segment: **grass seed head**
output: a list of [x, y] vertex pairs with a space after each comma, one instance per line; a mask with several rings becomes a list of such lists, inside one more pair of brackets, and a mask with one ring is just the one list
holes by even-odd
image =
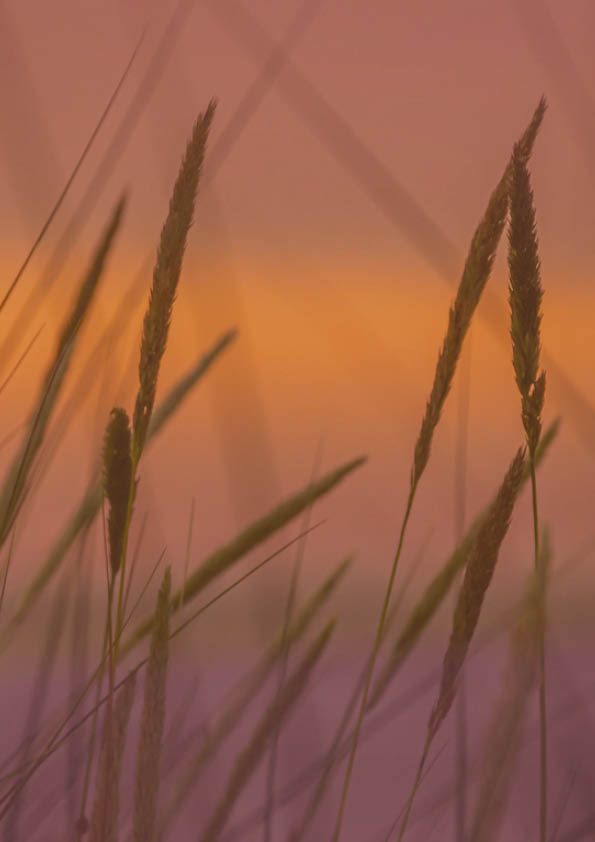
[[104, 492], [110, 507], [108, 519], [109, 558], [112, 577], [116, 576], [120, 567], [129, 495], [132, 478], [131, 433], [128, 415], [123, 408], [114, 408], [111, 412], [111, 417], [106, 429], [103, 453], [103, 472]]
[[211, 101], [203, 114], [199, 115], [186, 149], [170, 201], [169, 212], [162, 230], [153, 275], [149, 304], [144, 319], [139, 368], [139, 387], [133, 417], [133, 460], [137, 463], [145, 443], [155, 397], [160, 363], [166, 347], [170, 321], [182, 264], [188, 232], [193, 220], [195, 200], [205, 154], [206, 144], [215, 109], [215, 102]]
[[506, 475], [488, 515], [478, 532], [466, 567], [454, 614], [451, 636], [443, 664], [440, 695], [430, 717], [429, 730], [435, 733], [450, 709], [456, 690], [456, 682], [478, 622], [484, 598], [492, 578], [501, 545], [508, 529], [514, 505], [522, 482], [525, 457], [525, 452], [522, 447], [517, 453]]
[[522, 402], [522, 418], [527, 437], [530, 453], [534, 453], [541, 431], [541, 415], [543, 407], [545, 390], [545, 374], [538, 375], [540, 344], [541, 307], [543, 292], [540, 281], [540, 265], [535, 224], [535, 214], [527, 164], [521, 149], [517, 143], [513, 154], [511, 180], [511, 197], [508, 262], [510, 278], [509, 297], [511, 312], [511, 333], [513, 349], [513, 367]]

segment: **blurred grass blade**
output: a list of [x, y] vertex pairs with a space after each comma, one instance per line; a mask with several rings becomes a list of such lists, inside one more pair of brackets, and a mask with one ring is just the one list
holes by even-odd
[[0, 497], [0, 547], [4, 543], [20, 507], [28, 476], [50, 420], [69, 366], [78, 333], [92, 302], [116, 233], [120, 225], [125, 205], [125, 195], [116, 206], [109, 223], [95, 252], [90, 267], [80, 286], [78, 297], [62, 330], [53, 362], [45, 375], [37, 407], [31, 418], [29, 430], [22, 448], [15, 458], [7, 474]]
[[288, 628], [285, 635], [281, 632], [277, 639], [261, 657], [257, 664], [232, 692], [232, 697], [223, 710], [219, 713], [216, 721], [210, 729], [208, 738], [179, 781], [175, 793], [159, 820], [159, 838], [162, 838], [170, 822], [187, 797], [198, 777], [202, 768], [218, 749], [223, 741], [238, 723], [249, 704], [259, 692], [288, 644], [292, 645], [302, 638], [310, 624], [333, 592], [353, 561], [353, 556], [349, 556], [341, 563], [314, 593], [299, 612]]
[[[81, 167], [95, 139], [107, 117], [130, 70], [147, 32], [145, 26], [134, 49], [125, 69], [108, 102], [99, 120], [60, 195], [12, 282], [0, 303], [0, 314], [3, 309], [54, 218], [68, 192], [73, 181]], [[19, 324], [14, 323], [10, 331], [16, 335], [24, 320], [29, 319], [30, 313], [27, 306], [37, 290], [36, 289], [19, 315], [18, 320]], [[2, 354], [11, 346], [10, 336], [4, 342], [2, 349]]]
[[148, 434], [149, 439], [158, 434], [162, 427], [180, 405], [197, 381], [207, 372], [211, 365], [224, 349], [234, 341], [238, 335], [237, 329], [231, 329], [221, 336], [187, 373], [172, 388], [166, 397], [156, 408], [152, 414]]
[[[360, 457], [343, 465], [286, 499], [265, 516], [254, 522], [228, 543], [212, 553], [191, 573], [185, 583], [183, 597], [181, 590], [175, 593], [171, 598], [172, 612], [187, 604], [213, 580], [224, 573], [235, 563], [251, 550], [269, 537], [299, 514], [313, 501], [327, 493], [354, 470], [364, 464], [366, 457]], [[141, 623], [122, 646], [120, 652], [122, 656], [151, 631], [153, 620], [152, 615]]]

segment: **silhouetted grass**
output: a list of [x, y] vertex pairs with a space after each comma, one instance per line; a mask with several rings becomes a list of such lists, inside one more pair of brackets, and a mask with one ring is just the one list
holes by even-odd
[[[49, 727], [41, 724], [43, 703], [66, 614], [57, 600], [36, 685], [41, 698], [31, 700], [24, 738], [18, 750], [6, 760], [0, 780], [0, 820], [5, 821], [5, 842], [17, 841], [32, 788], [30, 782], [64, 744], [70, 747], [68, 778], [70, 837], [100, 842], [123, 840], [122, 771], [132, 732], [136, 678], [144, 666], [144, 700], [137, 742], [130, 838], [134, 842], [165, 842], [181, 809], [278, 664], [281, 670], [272, 700], [241, 751], [211, 809], [204, 809], [194, 835], [203, 842], [222, 839], [235, 805], [270, 746], [267, 794], [262, 811], [265, 841], [274, 842], [272, 815], [285, 796], [276, 779], [277, 740], [282, 723], [299, 699], [314, 668], [329, 643], [336, 620], [322, 622], [323, 630], [308, 642], [309, 629], [343, 579], [354, 557], [345, 558], [295, 612], [301, 555], [295, 565], [282, 628], [204, 728], [203, 742], [188, 741], [184, 767], [168, 790], [162, 754], [167, 745], [166, 704], [171, 642], [219, 599], [282, 551], [278, 550], [210, 600], [196, 607], [206, 589], [302, 513], [306, 535], [311, 506], [366, 463], [366, 457], [352, 458], [288, 496], [199, 561], [193, 560], [189, 541], [183, 580], [174, 589], [170, 566], [164, 572], [154, 612], [137, 621], [136, 610], [164, 554], [158, 557], [150, 577], [139, 584], [134, 561], [128, 563], [128, 545], [142, 457], [151, 441], [176, 414], [183, 401], [235, 339], [236, 330], [229, 330], [181, 377], [162, 401], [157, 401], [161, 363], [167, 347], [188, 238], [215, 111], [214, 100], [195, 121], [177, 177], [159, 243], [141, 333], [138, 390], [130, 410], [113, 408], [97, 450], [102, 462], [76, 509], [36, 568], [0, 634], [0, 647], [5, 651], [24, 622], [36, 623], [36, 608], [59, 569], [67, 576], [66, 559], [76, 540], [82, 545], [98, 512], [105, 509], [105, 626], [99, 662], [80, 690], [72, 683], [69, 705]], [[482, 610], [516, 502], [529, 477], [532, 483], [535, 571], [513, 640], [506, 694], [494, 713], [469, 839], [495, 839], [514, 770], [514, 757], [529, 696], [539, 677], [540, 701], [540, 839], [547, 836], [547, 725], [545, 699], [545, 585], [549, 544], [538, 541], [536, 471], [558, 433], [559, 418], [542, 433], [545, 376], [539, 373], [541, 302], [542, 295], [528, 163], [547, 106], [542, 98], [494, 190], [472, 238], [439, 352], [433, 381], [413, 451], [407, 500], [373, 644], [328, 748], [316, 768], [313, 790], [289, 838], [294, 842], [304, 839], [340, 759], [348, 758], [332, 839], [339, 842], [358, 741], [369, 730], [364, 719], [380, 702], [405, 661], [418, 653], [420, 640], [461, 572], [462, 576], [440, 678], [429, 685], [435, 694], [419, 768], [399, 825], [402, 840], [433, 742], [452, 706], [462, 668], [482, 619]], [[479, 512], [431, 579], [396, 634], [381, 671], [372, 684], [375, 664], [397, 610], [390, 600], [411, 511], [467, 335], [488, 281], [508, 218], [513, 371], [519, 390], [527, 450], [518, 449], [492, 501]], [[7, 472], [0, 496], [0, 546], [12, 541], [1, 584], [4, 596], [17, 516], [32, 490], [31, 482], [77, 345], [79, 331], [89, 312], [122, 219], [124, 197], [116, 205], [62, 329], [19, 448]], [[345, 158], [358, 161], [361, 177], [381, 178], [382, 172], [353, 138]], [[87, 385], [83, 378], [58, 425], [55, 441], [60, 441]], [[81, 555], [78, 565], [79, 599], [73, 634], [86, 636]], [[124, 673], [123, 661], [151, 635], [149, 654]], [[286, 677], [290, 647], [308, 644], [292, 674]], [[96, 721], [103, 710], [100, 756], [95, 758]], [[290, 73], [297, 98], [313, 93]], [[87, 380], [96, 372], [98, 356], [94, 351], [86, 366]], [[278, 75], [284, 59], [279, 54], [266, 72]], [[183, 704], [176, 728], [193, 712]], [[84, 660], [73, 644], [73, 664]], [[91, 733], [84, 740], [82, 729], [91, 720]], [[193, 612], [171, 626], [187, 608]], [[87, 797], [95, 794], [87, 817]], [[355, 725], [348, 729], [359, 702]]]

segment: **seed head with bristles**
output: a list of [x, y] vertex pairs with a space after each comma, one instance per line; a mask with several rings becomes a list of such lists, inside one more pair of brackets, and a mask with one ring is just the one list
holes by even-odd
[[[428, 462], [433, 434], [439, 421], [441, 412], [452, 382], [463, 342], [479, 300], [489, 277], [508, 211], [511, 176], [513, 168], [512, 157], [491, 196], [485, 213], [474, 234], [454, 303], [450, 310], [448, 328], [438, 359], [433, 386], [414, 451], [414, 462], [411, 474], [411, 489], [416, 486]], [[518, 161], [526, 163], [529, 158], [547, 106], [546, 99], [542, 97], [527, 128], [515, 148]]]
[[511, 183], [511, 197], [508, 262], [510, 277], [509, 298], [511, 310], [511, 333], [513, 348], [513, 367], [522, 402], [522, 417], [530, 453], [534, 453], [541, 431], [541, 415], [543, 407], [545, 390], [545, 373], [538, 374], [540, 342], [541, 305], [543, 293], [540, 281], [540, 266], [535, 225], [535, 214], [528, 170], [522, 151], [517, 144], [513, 153]]
[[117, 575], [121, 562], [130, 486], [132, 479], [131, 436], [129, 420], [126, 411], [120, 407], [111, 410], [111, 417], [106, 429], [103, 453], [104, 489], [110, 508], [108, 519], [109, 557], [112, 578]]
[[199, 115], [187, 146], [170, 201], [169, 212], [161, 233], [149, 303], [144, 319], [139, 368], [139, 387], [133, 417], [133, 458], [137, 464], [145, 442], [155, 398], [160, 363], [166, 346], [172, 309], [179, 279], [188, 231], [193, 221], [195, 199], [202, 168], [207, 140], [216, 105], [212, 100], [203, 114]]

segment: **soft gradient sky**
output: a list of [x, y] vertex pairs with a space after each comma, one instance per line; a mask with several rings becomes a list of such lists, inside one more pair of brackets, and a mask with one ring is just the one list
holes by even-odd
[[[25, 420], [62, 320], [92, 248], [124, 186], [131, 193], [125, 220], [79, 351], [84, 359], [116, 312], [125, 290], [147, 260], [129, 327], [109, 343], [89, 396], [62, 444], [19, 536], [12, 583], [26, 576], [77, 501], [96, 455], [109, 409], [116, 402], [133, 408], [140, 330], [154, 252], [181, 156], [193, 121], [213, 95], [219, 102], [164, 363], [161, 394], [224, 330], [236, 325], [240, 336], [151, 450], [142, 468], [136, 526], [148, 511], [146, 570], [163, 548], [181, 577], [191, 501], [195, 498], [192, 560], [196, 560], [309, 479], [320, 436], [323, 442], [319, 474], [363, 452], [369, 463], [314, 509], [313, 519], [330, 518], [306, 545], [306, 571], [317, 580], [348, 551], [358, 551], [354, 594], [376, 611], [391, 559], [406, 496], [411, 457], [454, 291], [470, 239], [512, 149], [543, 93], [549, 105], [531, 163], [544, 290], [543, 342], [548, 380], [545, 420], [563, 414], [564, 430], [538, 480], [542, 519], [551, 524], [558, 563], [581, 546], [592, 531], [595, 464], [595, 414], [571, 398], [565, 376], [595, 405], [594, 324], [595, 53], [592, 48], [595, 8], [591, 0], [527, 0], [396, 3], [388, 0], [334, 0], [305, 4], [259, 0], [248, 5], [254, 22], [277, 41], [293, 30], [290, 63], [259, 89], [260, 100], [239, 131], [234, 121], [270, 53], [234, 3], [185, 2], [171, 40], [159, 46], [177, 6], [171, 2], [92, 0], [24, 3], [6, 0], [0, 6], [0, 66], [3, 121], [0, 130], [0, 231], [3, 286], [7, 288], [63, 188], [146, 23], [150, 25], [128, 78], [64, 204], [1, 318], [5, 331], [34, 292], [26, 324], [2, 362], [3, 378], [42, 323], [45, 330], [2, 396], [3, 436]], [[471, 337], [469, 443], [467, 519], [489, 500], [523, 437], [504, 318], [495, 334], [487, 325], [496, 305], [483, 301]], [[454, 535], [453, 482], [460, 383], [458, 378], [439, 427], [414, 512], [404, 562], [408, 568], [428, 534], [426, 571], [444, 559]], [[525, 493], [515, 515], [496, 592], [531, 569], [530, 501]], [[84, 222], [58, 272], [47, 268], [73, 213]], [[505, 239], [488, 289], [503, 303], [507, 295]], [[113, 168], [94, 175], [125, 120]], [[298, 532], [295, 524], [270, 544], [272, 549]], [[166, 51], [158, 75], [150, 70], [158, 50]]]

